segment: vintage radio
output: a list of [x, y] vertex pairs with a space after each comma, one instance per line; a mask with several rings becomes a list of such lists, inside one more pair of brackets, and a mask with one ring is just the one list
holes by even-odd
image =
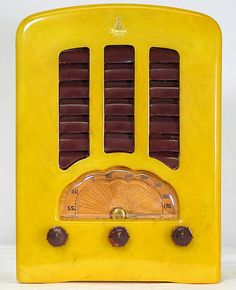
[[215, 21], [207, 16], [190, 11], [145, 5], [114, 4], [66, 8], [36, 14], [24, 20], [17, 31], [17, 278], [21, 282], [104, 281], [167, 281], [187, 283], [213, 283], [220, 280], [220, 120], [221, 62], [221, 32]]

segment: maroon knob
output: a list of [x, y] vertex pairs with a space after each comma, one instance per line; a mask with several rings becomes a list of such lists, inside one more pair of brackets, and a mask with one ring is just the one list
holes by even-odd
[[113, 247], [121, 247], [125, 245], [128, 241], [129, 237], [129, 235], [125, 227], [118, 226], [120, 227], [114, 227], [110, 232], [108, 238]]
[[192, 233], [188, 227], [186, 227], [180, 226], [182, 227], [177, 227], [173, 230], [171, 235], [172, 237], [172, 239], [176, 245], [182, 246], [186, 246], [191, 242], [192, 238], [193, 238]]
[[60, 227], [54, 227], [50, 229], [49, 230], [47, 236], [47, 240], [52, 246], [57, 247], [61, 246], [65, 244], [68, 236], [67, 232], [62, 228]]

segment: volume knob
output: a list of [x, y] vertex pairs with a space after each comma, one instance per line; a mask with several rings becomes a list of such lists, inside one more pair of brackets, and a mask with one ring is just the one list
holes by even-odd
[[68, 236], [67, 232], [62, 228], [60, 227], [54, 227], [50, 229], [49, 230], [47, 234], [47, 240], [52, 246], [57, 247], [61, 246], [65, 244]]

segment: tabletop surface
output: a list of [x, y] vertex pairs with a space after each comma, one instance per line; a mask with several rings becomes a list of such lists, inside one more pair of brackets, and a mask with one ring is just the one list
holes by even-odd
[[186, 284], [164, 283], [120, 283], [116, 282], [112, 283], [92, 282], [84, 282], [41, 284], [20, 284], [16, 281], [15, 274], [15, 245], [0, 245], [0, 290], [17, 289], [22, 289], [20, 290], [29, 289], [39, 290], [46, 289], [60, 289], [64, 290], [68, 289], [72, 290], [76, 289], [83, 290], [88, 290], [93, 289], [100, 290], [129, 290], [133, 289], [138, 290], [145, 289], [152, 290], [156, 289], [160, 290], [179, 289], [183, 290], [186, 289], [190, 290], [192, 289], [196, 290], [211, 289], [221, 290], [225, 289], [230, 290], [236, 290], [236, 248], [223, 248], [222, 253], [222, 282], [218, 284], [192, 284], [190, 285]]

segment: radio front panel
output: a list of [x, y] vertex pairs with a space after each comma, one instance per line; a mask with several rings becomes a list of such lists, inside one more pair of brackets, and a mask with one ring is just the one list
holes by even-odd
[[79, 281], [161, 281], [187, 283], [214, 283], [220, 281], [220, 109], [221, 69], [221, 32], [215, 21], [207, 16], [189, 11], [148, 5], [113, 4], [66, 8], [35, 14], [24, 20], [19, 27], [17, 34], [17, 279], [23, 283]]

